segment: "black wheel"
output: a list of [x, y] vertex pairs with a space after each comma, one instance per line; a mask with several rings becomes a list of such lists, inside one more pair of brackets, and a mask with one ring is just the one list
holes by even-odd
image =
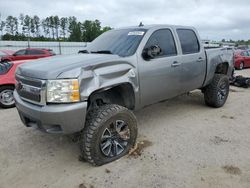
[[15, 103], [13, 95], [14, 87], [15, 86], [1, 86], [0, 89], [0, 107], [5, 108], [11, 108], [15, 106]]
[[206, 87], [204, 91], [204, 95], [205, 103], [209, 106], [217, 108], [222, 107], [225, 103], [228, 97], [229, 91], [229, 80], [227, 76], [225, 75], [219, 74], [215, 74], [213, 79], [211, 83]]
[[88, 114], [84, 130], [83, 130], [80, 144], [81, 149], [83, 158], [94, 165], [99, 166], [111, 162], [120, 158], [128, 153], [131, 148], [135, 145], [137, 134], [137, 122], [135, 117], [133, 113], [126, 108], [115, 104], [111, 104], [109, 105], [105, 105], [95, 109], [91, 110]]
[[244, 62], [241, 62], [239, 68], [241, 70], [245, 69], [244, 68]]

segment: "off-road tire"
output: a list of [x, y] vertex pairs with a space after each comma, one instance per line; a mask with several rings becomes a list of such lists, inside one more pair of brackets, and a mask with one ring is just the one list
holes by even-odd
[[[211, 83], [205, 88], [204, 93], [204, 97], [206, 105], [217, 108], [222, 107], [225, 103], [228, 97], [229, 91], [229, 80], [227, 76], [222, 74], [215, 74], [213, 79]], [[222, 86], [226, 88], [223, 89], [223, 99], [219, 97], [222, 95]]]
[[[7, 85], [9, 86], [0, 86], [0, 94], [5, 91], [14, 91], [14, 86]], [[3, 103], [1, 99], [0, 100], [0, 107], [3, 108], [10, 108], [15, 107], [15, 103], [7, 104]]]
[[[131, 111], [124, 107], [114, 104], [107, 104], [109, 105], [104, 105], [98, 108], [95, 108], [89, 111], [86, 120], [85, 126], [81, 134], [80, 146], [81, 150], [82, 156], [85, 160], [96, 166], [99, 166], [111, 162], [120, 158], [128, 153], [131, 148], [135, 145], [137, 134], [137, 123], [136, 119], [134, 115]], [[128, 143], [126, 147], [123, 152], [118, 155], [113, 157], [109, 157], [105, 156], [101, 150], [100, 144], [102, 139], [103, 133], [110, 124], [110, 123], [119, 120], [117, 119], [121, 119], [126, 122], [129, 128], [130, 136]]]

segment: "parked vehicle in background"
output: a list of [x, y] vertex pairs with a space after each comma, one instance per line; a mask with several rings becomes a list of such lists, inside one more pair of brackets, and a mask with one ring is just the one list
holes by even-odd
[[249, 50], [249, 46], [247, 45], [238, 45], [237, 48], [239, 50]]
[[15, 88], [15, 73], [17, 66], [23, 63], [27, 62], [28, 61], [14, 61], [10, 62], [4, 62], [0, 63], [0, 107], [5, 108], [10, 108], [15, 106], [15, 104], [13, 96], [13, 92]]
[[234, 55], [234, 65], [236, 69], [241, 70], [245, 68], [246, 68], [250, 67], [250, 51], [248, 50], [238, 50], [240, 51], [236, 51]]
[[203, 92], [206, 105], [217, 108], [222, 107], [226, 102], [229, 92], [229, 79], [232, 75], [233, 67], [233, 51], [221, 48], [205, 50], [202, 45], [198, 33], [194, 27], [163, 25], [148, 26], [132, 27], [108, 31], [97, 38], [81, 54], [45, 59], [19, 66], [16, 72], [17, 85], [14, 96], [19, 114], [22, 121], [27, 127], [35, 127], [47, 133], [58, 133], [67, 134], [79, 132], [81, 136], [80, 144], [83, 158], [94, 165], [101, 165], [116, 160], [128, 153], [135, 144], [137, 135], [137, 122], [132, 110], [137, 110], [148, 105], [156, 103], [199, 88]]
[[1, 62], [14, 61], [18, 60], [22, 60], [37, 59], [52, 56], [56, 54], [52, 51], [53, 50], [48, 49], [30, 48], [26, 48], [28, 49], [24, 49], [16, 51], [15, 53], [11, 55], [5, 56], [1, 58]]
[[15, 53], [15, 51], [11, 50], [0, 50], [0, 58], [11, 55]]

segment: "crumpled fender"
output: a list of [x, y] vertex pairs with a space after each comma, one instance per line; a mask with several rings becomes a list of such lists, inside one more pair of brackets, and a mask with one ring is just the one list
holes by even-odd
[[124, 83], [130, 83], [132, 86], [134, 90], [135, 95], [138, 94], [139, 87], [138, 86], [138, 78], [136, 70], [132, 63], [130, 63], [126, 61], [114, 61], [110, 62], [96, 65], [92, 65], [84, 67], [81, 70], [82, 72], [79, 77], [80, 83], [80, 92], [82, 100], [87, 100], [90, 95], [94, 92], [99, 90], [108, 89], [121, 84]]

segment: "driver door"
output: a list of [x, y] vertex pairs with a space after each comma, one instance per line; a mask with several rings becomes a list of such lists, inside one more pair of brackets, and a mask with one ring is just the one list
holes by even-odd
[[140, 58], [142, 59], [139, 64], [140, 89], [141, 97], [141, 102], [142, 106], [148, 105], [176, 96], [180, 93], [180, 82], [181, 66], [179, 57], [177, 52], [176, 41], [171, 30], [169, 29], [160, 29], [152, 33], [145, 46], [144, 51], [154, 46], [160, 47], [161, 51], [160, 53], [154, 57], [148, 58], [150, 59]]
[[27, 54], [26, 56], [26, 50], [21, 50], [17, 51], [17, 52], [13, 54], [14, 58], [14, 60], [22, 60], [26, 59]]

